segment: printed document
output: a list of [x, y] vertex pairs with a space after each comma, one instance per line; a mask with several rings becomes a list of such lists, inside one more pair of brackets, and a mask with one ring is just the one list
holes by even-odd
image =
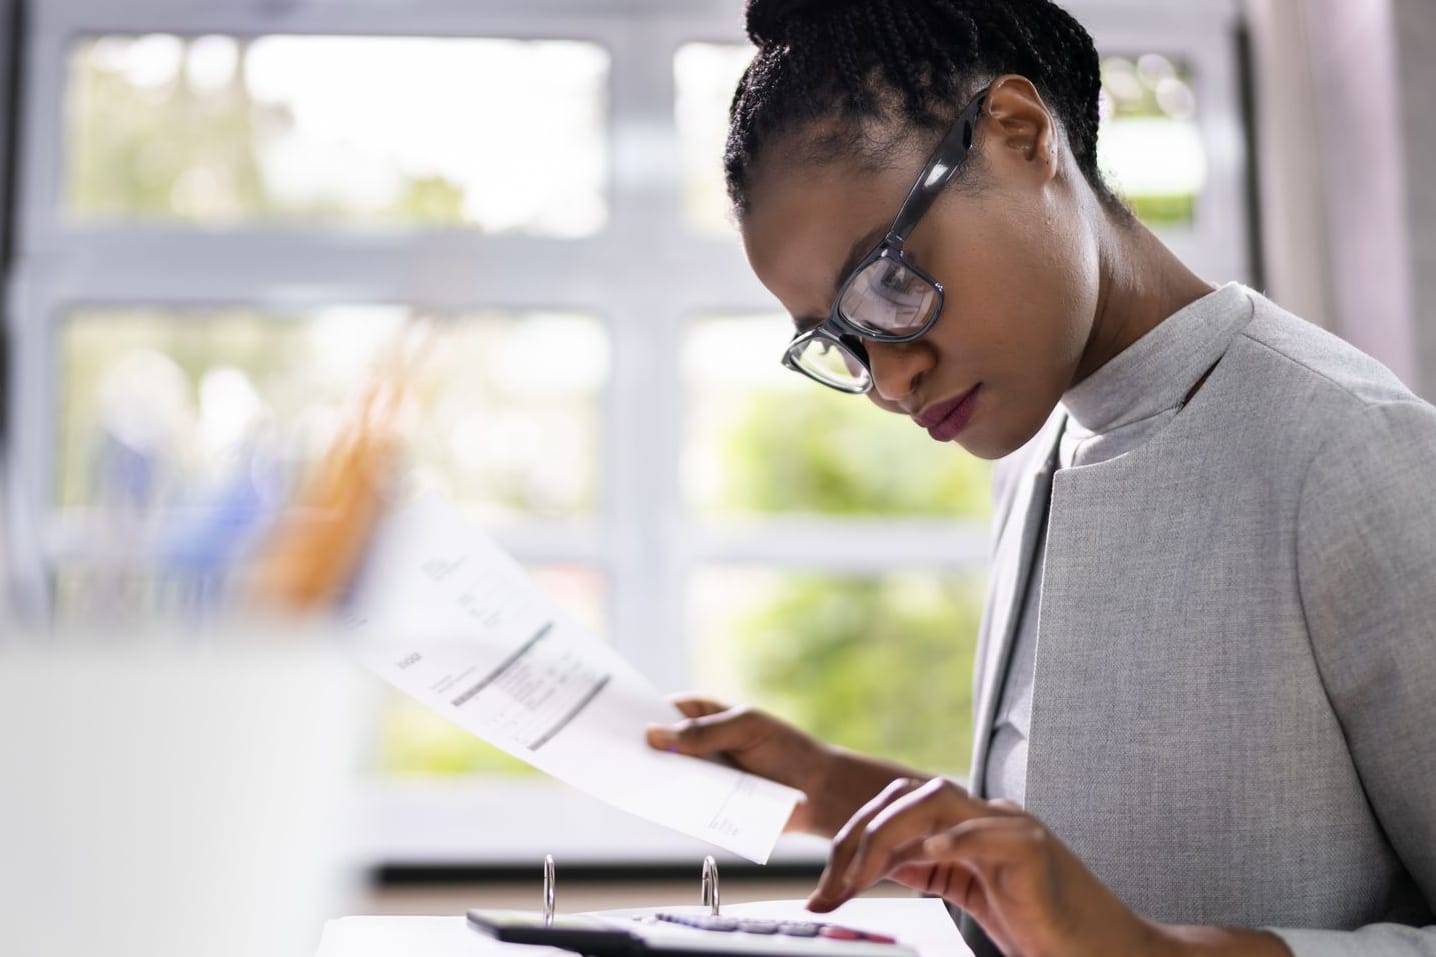
[[714, 762], [651, 750], [643, 739], [646, 724], [675, 722], [681, 716], [635, 668], [555, 605], [508, 554], [448, 504], [428, 498], [393, 516], [381, 531], [354, 599], [349, 623], [358, 634], [363, 663], [407, 695], [484, 740], [563, 781], [630, 813], [703, 840], [765, 864], [799, 796], [797, 791]]

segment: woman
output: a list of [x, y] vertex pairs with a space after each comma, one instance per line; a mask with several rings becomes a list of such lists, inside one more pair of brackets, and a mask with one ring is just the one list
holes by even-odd
[[1436, 917], [1436, 413], [1377, 363], [1237, 284], [1215, 288], [1184, 267], [1112, 194], [1096, 168], [1099, 59], [1084, 28], [1047, 0], [751, 0], [747, 27], [759, 50], [735, 96], [725, 169], [751, 267], [793, 316], [797, 330], [784, 362], [823, 385], [858, 394], [997, 465], [992, 585], [978, 653], [977, 736], [970, 792], [945, 779], [825, 745], [765, 714], [688, 696], [679, 702], [689, 721], [648, 731], [652, 746], [726, 758], [805, 793], [791, 827], [836, 838], [810, 907], [826, 912], [885, 875], [954, 903], [975, 950], [1011, 954], [1436, 954]]

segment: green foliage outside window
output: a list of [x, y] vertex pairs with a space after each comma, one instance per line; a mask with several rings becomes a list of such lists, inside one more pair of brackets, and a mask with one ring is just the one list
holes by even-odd
[[882, 411], [866, 400], [803, 383], [801, 392], [759, 391], [731, 398], [742, 408], [723, 439], [723, 462], [727, 477], [721, 497], [724, 513], [809, 513], [856, 518], [947, 518], [986, 519], [989, 494], [988, 465], [950, 444], [938, 444], [905, 418]]
[[978, 578], [902, 573], [873, 578], [797, 575], [784, 582], [781, 595], [741, 616], [732, 637], [733, 653], [756, 700], [825, 741], [906, 763], [933, 773], [966, 773], [971, 755], [972, 669], [981, 595]]
[[[709, 639], [723, 644], [737, 694], [778, 712], [824, 740], [936, 772], [966, 772], [970, 757], [972, 661], [981, 603], [981, 576], [911, 568], [878, 577], [797, 573], [751, 583], [758, 597], [727, 623], [732, 632]], [[938, 444], [905, 419], [877, 409], [871, 402], [812, 386], [799, 392], [754, 392], [742, 400], [744, 408], [725, 438], [723, 460], [728, 471], [724, 510], [755, 513], [808, 512], [849, 519], [986, 519], [989, 499], [989, 466], [950, 444]]]
[[[743, 699], [773, 709], [827, 740], [938, 771], [964, 771], [969, 755], [971, 662], [980, 597], [975, 576], [912, 569], [869, 577], [767, 573], [713, 637]], [[329, 197], [276, 196], [266, 181], [259, 143], [294, 121], [282, 105], [259, 102], [248, 92], [244, 42], [233, 72], [221, 87], [198, 86], [187, 68], [193, 41], [181, 41], [181, 68], [165, 84], [138, 85], [115, 64], [129, 41], [116, 39], [77, 48], [70, 72], [66, 199], [69, 214], [85, 219], [181, 219], [215, 226], [262, 220], [451, 224], [464, 220], [465, 189], [440, 175], [410, 176], [383, 208], [346, 209]], [[983, 520], [987, 512], [987, 467], [951, 445], [936, 444], [910, 424], [863, 401], [812, 387], [798, 391], [763, 389], [730, 392], [714, 446], [723, 474], [715, 496], [694, 506], [706, 517], [819, 515], [835, 519]], [[85, 334], [68, 337], [63, 448], [69, 461], [81, 461], [93, 418], [75, 388], [95, 380], [108, 357], [125, 344], [157, 348], [197, 383], [200, 373], [217, 365], [240, 369], [260, 385], [284, 368], [304, 363], [304, 322], [260, 321], [243, 311], [230, 321], [198, 323], [95, 315]], [[382, 729], [378, 764], [388, 774], [514, 773], [528, 768], [397, 696]], [[66, 505], [84, 501], [84, 468], [65, 469], [57, 496]], [[462, 466], [452, 466], [452, 487], [465, 487]]]

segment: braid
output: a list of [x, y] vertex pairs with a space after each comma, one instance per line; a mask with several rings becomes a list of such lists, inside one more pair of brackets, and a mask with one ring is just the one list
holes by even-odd
[[[833, 22], [834, 34], [840, 34], [839, 40], [836, 44], [839, 64], [845, 76], [861, 76], [862, 68], [856, 52], [862, 45], [861, 34], [856, 23], [856, 18], [849, 17]], [[845, 113], [860, 116], [869, 109], [864, 84], [851, 84], [844, 100]]]
[[[963, 101], [997, 74], [1021, 74], [1036, 86], [1064, 129], [1079, 168], [1101, 198], [1112, 208], [1124, 208], [1101, 179], [1096, 152], [1101, 80], [1099, 56], [1086, 29], [1051, 0], [748, 0], [747, 27], [758, 51], [739, 84], [730, 111], [730, 131], [724, 158], [729, 194], [740, 211], [746, 208], [751, 174], [765, 146], [783, 134], [801, 131], [815, 121], [835, 119], [862, 128], [863, 123], [896, 119], [926, 130], [950, 123]], [[854, 158], [878, 162], [862, 135], [825, 139], [824, 148], [842, 147]]]
[[891, 3], [886, 0], [880, 0], [866, 7], [872, 22], [872, 33], [883, 50], [883, 60], [898, 71], [905, 103], [909, 111], [918, 108], [922, 92], [922, 71], [909, 51], [905, 33], [899, 25]]

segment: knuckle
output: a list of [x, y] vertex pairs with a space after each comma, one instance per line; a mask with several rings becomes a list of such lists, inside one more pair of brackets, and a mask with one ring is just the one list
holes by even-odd
[[750, 726], [757, 723], [762, 719], [763, 715], [759, 709], [746, 705], [730, 708], [725, 714], [729, 723], [740, 726]]
[[924, 790], [931, 794], [947, 796], [960, 796], [965, 792], [950, 779], [943, 777], [938, 777], [930, 780], [924, 785]]
[[710, 727], [696, 718], [690, 718], [680, 723], [677, 730], [681, 739], [688, 741], [696, 741], [708, 737], [710, 733]]
[[884, 790], [885, 795], [893, 796], [911, 790], [917, 787], [918, 782], [914, 779], [907, 777], [899, 777], [890, 782]]

